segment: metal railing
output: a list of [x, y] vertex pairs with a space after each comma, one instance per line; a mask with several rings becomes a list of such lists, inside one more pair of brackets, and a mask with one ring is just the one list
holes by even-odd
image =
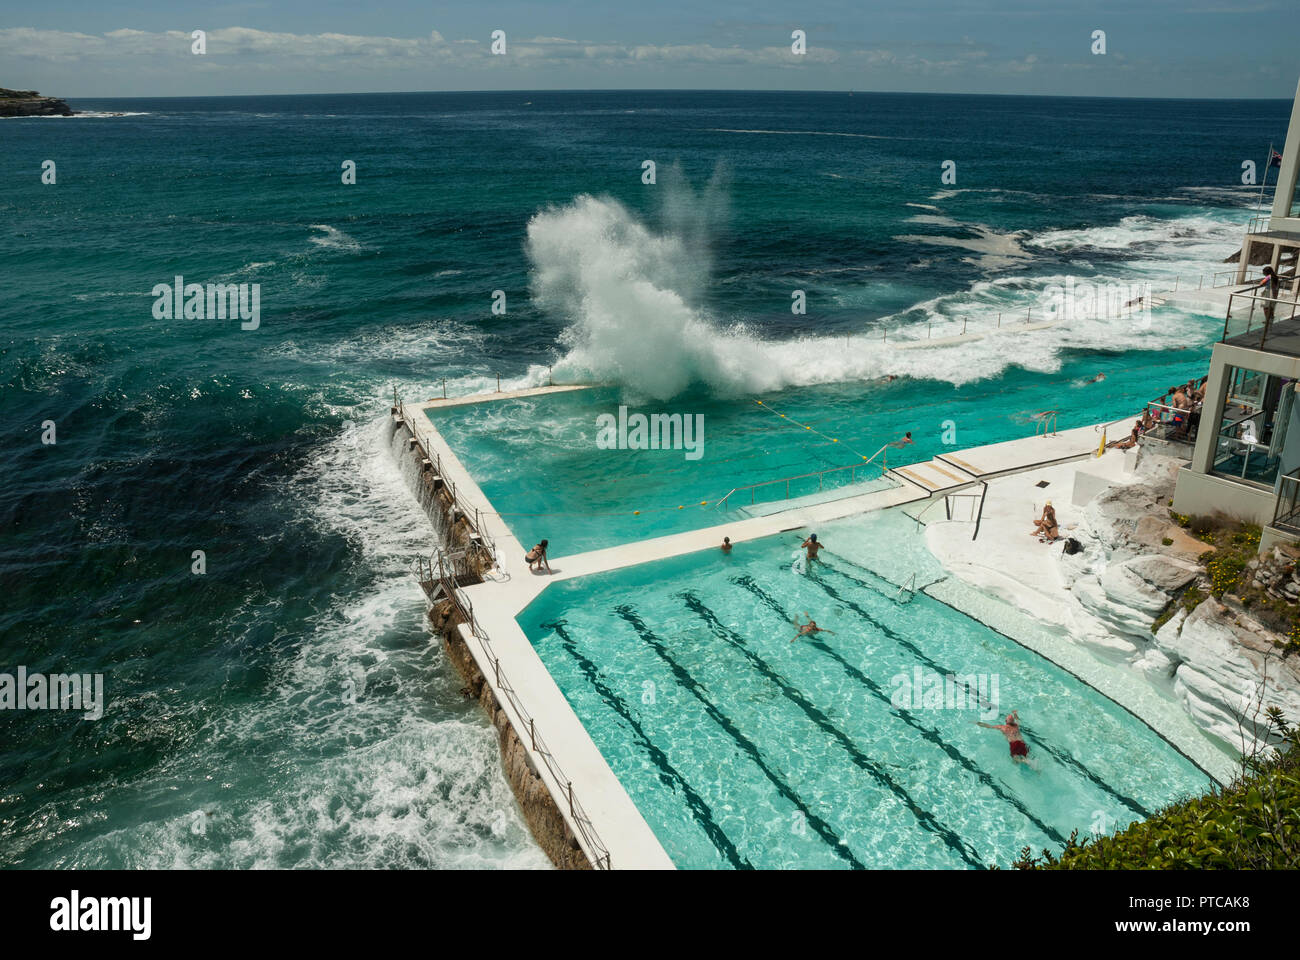
[[[1148, 402], [1145, 409], [1153, 412], [1153, 425], [1141, 434], [1141, 438], [1157, 440], [1163, 442], [1180, 442], [1191, 443], [1196, 440], [1199, 426], [1199, 403], [1190, 408], [1183, 408], [1164, 402], [1170, 395], [1166, 394], [1155, 400]], [[1193, 383], [1197, 388], [1201, 387], [1208, 378], [1203, 377]]]
[[1042, 434], [1045, 438], [1048, 434], [1050, 426], [1050, 435], [1055, 436], [1057, 432], [1057, 410], [1048, 410], [1031, 415], [1031, 419], [1035, 421], [1035, 436], [1039, 436], [1039, 428], [1042, 427]]
[[1279, 478], [1279, 484], [1276, 497], [1272, 526], [1296, 529], [1300, 526], [1300, 467], [1297, 468]]
[[856, 482], [856, 469], [867, 469], [879, 457], [883, 456], [881, 465], [881, 477], [888, 471], [887, 460], [887, 451], [896, 441], [883, 445], [883, 446], [863, 462], [839, 466], [792, 476], [742, 486], [734, 488], [715, 503], [715, 509], [721, 509], [732, 495], [746, 491], [751, 493], [751, 506], [756, 504], [756, 491], [760, 488], [780, 484], [784, 484], [784, 496], [778, 499], [790, 499], [790, 482], [814, 477], [818, 478], [817, 490], [796, 495], [803, 496], [822, 492], [824, 485], [823, 477], [827, 474], [837, 473], [846, 470], [850, 471], [850, 481], [842, 486], [847, 486]]
[[917, 573], [913, 572], [905, 583], [901, 585], [894, 599], [897, 603], [905, 590], [909, 595], [909, 599], [915, 595], [915, 584]]
[[[1245, 338], [1245, 345], [1263, 350], [1270, 339], [1279, 335], [1274, 330], [1275, 325], [1294, 320], [1300, 308], [1300, 284], [1294, 284], [1294, 295], [1290, 298], [1265, 296], [1243, 292], [1230, 295], [1221, 341], [1228, 342]], [[1286, 335], [1300, 334], [1300, 329], [1290, 329]]]
[[952, 500], [965, 499], [978, 499], [973, 518], [974, 526], [971, 540], [977, 539], [982, 519], [982, 513], [988, 491], [988, 483], [980, 480], [981, 491], [977, 494], [973, 492], [965, 492], [949, 493], [944, 495], [946, 520], [953, 521]]
[[416, 428], [415, 424], [395, 392], [392, 413], [406, 425], [411, 434], [407, 442], [419, 452], [421, 460], [429, 463], [433, 472], [445, 486], [452, 508], [472, 528], [471, 547], [477, 542], [478, 548], [486, 552], [489, 565], [494, 564], [497, 554], [495, 542], [485, 530], [480, 509], [467, 503], [460, 495], [455, 484], [444, 472], [440, 456], [428, 447]]
[[553, 798], [559, 803], [567, 804], [569, 815], [585, 843], [585, 853], [596, 869], [611, 870], [611, 854], [600, 838], [590, 818], [575, 795], [572, 780], [568, 778], [538, 731], [535, 719], [528, 713], [506, 675], [486, 633], [477, 622], [471, 601], [457, 582], [454, 568], [439, 554], [436, 561], [428, 559], [422, 567], [435, 575], [443, 593], [477, 641], [491, 669], [495, 690], [510, 703], [521, 725], [514, 729], [522, 741], [525, 736], [532, 755], [540, 758], [561, 790], [562, 796]]

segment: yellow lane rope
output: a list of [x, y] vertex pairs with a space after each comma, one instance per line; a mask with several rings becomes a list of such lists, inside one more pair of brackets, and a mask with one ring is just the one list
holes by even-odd
[[[785, 414], [781, 413], [761, 400], [754, 400], [757, 405], [786, 421], [818, 435], [833, 443], [841, 443], [839, 439], [828, 435], [808, 425], [804, 424]], [[845, 447], [865, 461], [871, 458], [845, 443]]]

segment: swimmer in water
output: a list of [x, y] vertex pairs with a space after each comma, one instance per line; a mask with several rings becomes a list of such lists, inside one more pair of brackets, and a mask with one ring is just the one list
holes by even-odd
[[1023, 737], [1018, 720], [1018, 711], [1014, 711], [1007, 716], [1005, 724], [996, 725], [977, 720], [977, 725], [984, 728], [998, 730], [1005, 736], [1009, 744], [1010, 754], [1015, 763], [1024, 763], [1028, 761], [1028, 747]]
[[807, 624], [801, 624], [797, 615], [792, 621], [793, 625], [797, 628], [798, 632], [791, 640], [791, 642], [797, 641], [802, 636], [814, 636], [818, 633], [828, 633], [834, 635], [834, 632], [817, 626], [816, 622], [812, 619], [809, 613], [805, 610], [805, 616], [809, 618]]
[[723, 541], [721, 545], [721, 549], [724, 554], [729, 554], [732, 549], [732, 544], [729, 537], [724, 537]]
[[818, 541], [817, 535], [813, 533], [800, 545], [802, 549], [806, 549], [806, 559], [810, 562], [818, 560], [818, 555], [823, 546]]
[[1086, 383], [1090, 384], [1100, 382], [1106, 379], [1104, 373], [1098, 373], [1096, 376], [1086, 381]]

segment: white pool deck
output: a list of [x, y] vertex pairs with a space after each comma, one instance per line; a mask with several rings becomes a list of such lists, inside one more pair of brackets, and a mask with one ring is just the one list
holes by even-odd
[[1052, 500], [1065, 538], [1077, 525], [1085, 504], [1103, 488], [1136, 482], [1133, 467], [1136, 451], [1109, 450], [1101, 457], [1053, 465], [994, 479], [989, 484], [978, 540], [971, 540], [969, 521], [946, 521], [941, 515], [927, 524], [925, 536], [929, 551], [954, 577], [926, 589], [932, 596], [974, 616], [1074, 675], [1138, 717], [1220, 783], [1229, 783], [1237, 772], [1237, 761], [1214, 744], [1175, 700], [1160, 693], [1145, 676], [1125, 664], [1105, 662], [1070, 638], [1081, 610], [1061, 572], [1061, 544], [1045, 545], [1031, 535], [1032, 521], [1047, 500]]
[[[531, 572], [523, 558], [528, 548], [518, 541], [425, 412], [447, 407], [564, 392], [583, 387], [555, 386], [404, 404], [408, 426], [441, 458], [442, 469], [468, 507], [480, 509], [484, 533], [496, 543], [498, 566], [484, 583], [465, 588], [481, 630], [487, 634], [505, 677], [533, 717], [538, 732], [572, 784], [573, 792], [608, 850], [612, 869], [673, 869], [673, 863], [618, 780], [546, 668], [515, 618], [551, 583], [717, 548], [725, 535], [739, 543], [881, 509], [924, 500], [1001, 477], [1095, 456], [1105, 424], [1043, 434], [941, 455], [931, 461], [891, 468], [899, 486], [808, 505], [793, 503], [790, 508], [694, 530], [551, 559], [552, 574]], [[460, 630], [479, 667], [528, 749], [527, 727], [498, 687], [493, 661], [466, 625]], [[576, 836], [580, 836], [567, 808], [567, 785], [557, 782], [543, 762], [534, 764]], [[1110, 439], [1115, 439], [1132, 417], [1112, 421]]]

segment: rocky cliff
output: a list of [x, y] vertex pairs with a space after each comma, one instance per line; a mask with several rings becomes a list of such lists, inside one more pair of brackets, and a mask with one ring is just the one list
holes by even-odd
[[[1238, 605], [1228, 605], [1209, 595], [1210, 583], [1196, 558], [1211, 548], [1171, 521], [1168, 508], [1178, 461], [1147, 456], [1140, 462], [1140, 482], [1111, 488], [1088, 503], [1075, 534], [1085, 550], [1060, 559], [1063, 582], [1087, 614], [1077, 638], [1102, 656], [1130, 663], [1181, 703], [1200, 727], [1236, 750], [1248, 749], [1265, 733], [1264, 708], [1277, 705], [1292, 722], [1300, 718], [1300, 656], [1282, 654], [1278, 644], [1285, 641]], [[1153, 634], [1152, 624], [1178, 600], [1169, 619]]]
[[44, 97], [35, 91], [17, 91], [0, 87], [0, 117], [53, 116], [71, 116], [75, 113], [62, 98]]

